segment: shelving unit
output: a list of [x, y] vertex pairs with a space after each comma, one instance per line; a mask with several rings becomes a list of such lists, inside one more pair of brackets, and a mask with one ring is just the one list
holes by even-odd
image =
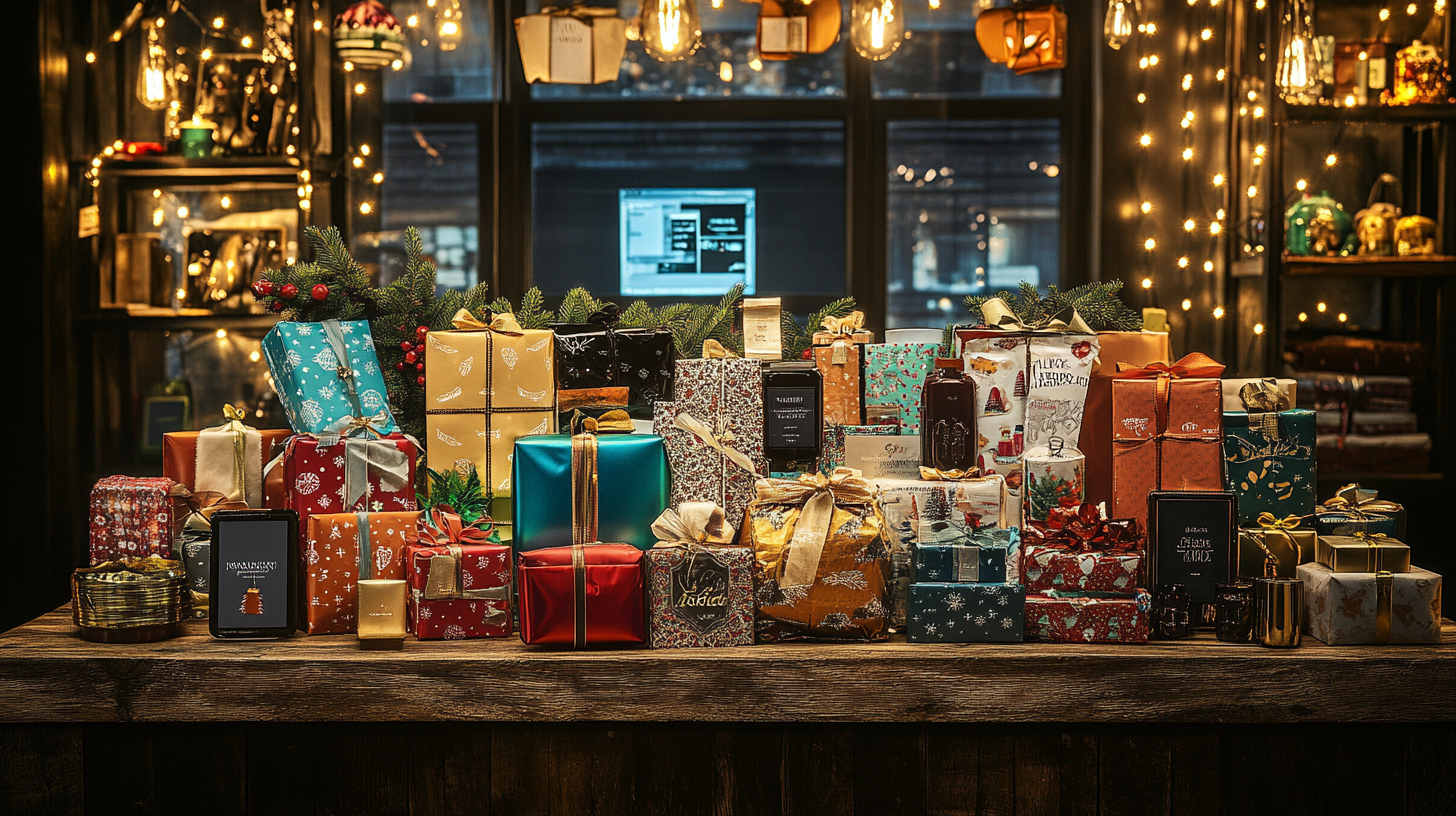
[[1386, 277], [1456, 275], [1456, 256], [1444, 255], [1393, 257], [1358, 256], [1346, 257], [1330, 257], [1296, 256], [1285, 254], [1282, 261], [1284, 275], [1344, 275]]

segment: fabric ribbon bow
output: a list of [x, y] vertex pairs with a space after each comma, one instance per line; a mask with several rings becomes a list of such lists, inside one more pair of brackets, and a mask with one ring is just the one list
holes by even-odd
[[214, 491], [195, 491], [188, 496], [186, 502], [189, 512], [183, 521], [184, 536], [203, 537], [210, 536], [212, 515], [219, 511], [247, 510], [249, 506], [244, 502], [233, 499], [220, 492]]
[[1290, 401], [1284, 390], [1278, 387], [1276, 379], [1266, 378], [1247, 383], [1240, 388], [1239, 397], [1247, 413], [1250, 428], [1258, 431], [1268, 441], [1278, 441], [1281, 436], [1278, 413], [1290, 409]]
[[988, 327], [1010, 331], [1033, 332], [1063, 332], [1085, 334], [1096, 334], [1080, 316], [1073, 307], [1068, 307], [1054, 314], [1028, 324], [1023, 322], [1002, 298], [994, 297], [984, 302], [981, 307], [983, 322]]
[[1377, 490], [1363, 488], [1356, 482], [1338, 489], [1335, 496], [1322, 503], [1322, 507], [1332, 510], [1344, 511], [1360, 519], [1369, 519], [1371, 513], [1378, 515], [1395, 515], [1404, 509], [1397, 503], [1379, 499]]
[[736, 353], [722, 345], [718, 340], [712, 339], [707, 339], [703, 341], [702, 350], [702, 359], [735, 359], [739, 357]]
[[371, 474], [379, 479], [380, 487], [389, 493], [401, 490], [409, 481], [409, 454], [387, 441], [380, 429], [389, 421], [388, 414], [381, 412], [371, 417], [344, 417], [328, 432], [317, 437], [319, 447], [329, 447], [340, 442], [344, 443], [345, 473], [344, 507], [354, 507], [367, 491]]
[[1141, 366], [1126, 362], [1117, 363], [1116, 377], [1126, 379], [1170, 378], [1174, 379], [1191, 378], [1219, 378], [1226, 367], [1201, 352], [1193, 352], [1186, 355], [1175, 363], [1167, 364], [1157, 361]]
[[863, 312], [857, 310], [844, 317], [826, 316], [823, 320], [823, 328], [825, 333], [833, 336], [831, 355], [831, 364], [837, 366], [849, 365], [849, 351], [857, 335], [862, 329], [865, 317]]
[[778, 585], [782, 588], [812, 584], [817, 577], [819, 563], [830, 532], [837, 504], [864, 505], [874, 502], [875, 488], [858, 469], [841, 467], [826, 475], [821, 473], [805, 474], [795, 480], [779, 479], [760, 479], [756, 485], [758, 502], [795, 505], [802, 508], [792, 537], [779, 565]]
[[1054, 507], [1049, 509], [1047, 522], [1029, 522], [1022, 531], [1029, 545], [1054, 546], [1073, 552], [1133, 552], [1142, 549], [1143, 538], [1138, 520], [1133, 518], [1104, 520], [1096, 505], [1086, 502], [1077, 507]]
[[1296, 565], [1304, 560], [1302, 550], [1291, 533], [1298, 528], [1302, 522], [1302, 517], [1291, 515], [1281, 519], [1266, 511], [1259, 514], [1257, 522], [1264, 532], [1258, 542], [1265, 555], [1265, 577], [1276, 577], [1280, 558], [1269, 545], [1269, 536], [1282, 536], [1286, 542]]
[[943, 470], [921, 465], [919, 469], [920, 479], [924, 481], [961, 481], [980, 478], [980, 468], [974, 467], [964, 470], [957, 469]]
[[452, 317], [451, 322], [453, 329], [461, 331], [490, 331], [502, 334], [517, 336], [521, 335], [525, 332], [511, 312], [502, 312], [494, 315], [489, 323], [482, 322], [467, 310], [462, 308]]
[[569, 428], [572, 434], [582, 433], [591, 434], [632, 434], [635, 430], [635, 426], [628, 412], [624, 409], [614, 407], [593, 416], [580, 408], [575, 411], [569, 422]]
[[680, 412], [674, 418], [673, 423], [674, 427], [691, 433], [708, 446], [719, 452], [727, 459], [750, 473], [757, 475], [757, 470], [752, 461], [747, 455], [733, 447], [736, 440], [731, 430], [727, 427], [726, 419], [720, 416], [719, 428], [715, 429], [703, 421], [686, 412]]
[[1356, 532], [1353, 537], [1363, 541], [1367, 546], [1367, 572], [1380, 572], [1385, 570], [1384, 561], [1385, 548], [1381, 545], [1386, 544], [1387, 535], [1382, 533], [1371, 533], [1364, 530]]
[[425, 600], [479, 600], [504, 602], [498, 606], [488, 605], [482, 620], [485, 625], [494, 626], [504, 623], [508, 616], [509, 585], [469, 589], [465, 579], [463, 546], [487, 544], [491, 525], [487, 519], [466, 526], [450, 506], [440, 506], [431, 511], [428, 523], [419, 532], [419, 543], [424, 546], [445, 548], [448, 553], [431, 555], [424, 596]]
[[675, 510], [671, 508], [665, 509], [651, 525], [651, 530], [658, 540], [654, 548], [691, 547], [705, 545], [728, 545], [733, 544], [735, 529], [727, 520], [725, 511], [714, 502], [684, 502]]

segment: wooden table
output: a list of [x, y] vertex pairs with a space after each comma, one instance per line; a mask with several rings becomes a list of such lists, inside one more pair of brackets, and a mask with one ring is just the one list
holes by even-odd
[[1145, 646], [848, 644], [765, 646], [727, 650], [551, 652], [509, 641], [407, 642], [403, 652], [361, 652], [351, 635], [261, 643], [215, 642], [195, 623], [183, 638], [147, 645], [100, 645], [79, 640], [64, 608], [0, 637], [0, 757], [0, 813], [190, 811], [203, 800], [216, 813], [974, 813], [1456, 813], [1456, 625], [1445, 623], [1446, 645], [1430, 647], [1307, 647], [1284, 651], [1219, 643], [1210, 636]]

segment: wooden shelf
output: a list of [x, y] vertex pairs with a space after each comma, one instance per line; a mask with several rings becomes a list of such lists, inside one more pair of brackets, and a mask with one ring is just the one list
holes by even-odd
[[1322, 470], [1317, 473], [1317, 480], [1321, 482], [1334, 482], [1357, 483], [1363, 484], [1381, 482], [1431, 482], [1440, 481], [1445, 478], [1445, 474], [1440, 472], [1383, 472], [1375, 471], [1327, 472]]
[[297, 159], [277, 157], [248, 157], [233, 159], [209, 159], [203, 160], [187, 159], [177, 156], [151, 156], [134, 159], [114, 159], [103, 162], [99, 169], [102, 177], [136, 178], [157, 181], [176, 180], [180, 181], [233, 179], [246, 180], [296, 180], [301, 164]]
[[1456, 257], [1445, 255], [1390, 257], [1368, 256], [1333, 257], [1299, 256], [1284, 254], [1283, 259], [1283, 274], [1294, 276], [1336, 275], [1387, 277], [1456, 275]]
[[155, 313], [139, 313], [122, 309], [108, 309], [95, 314], [81, 317], [81, 322], [100, 328], [122, 328], [138, 330], [178, 331], [187, 330], [212, 330], [220, 328], [239, 330], [271, 328], [278, 320], [278, 316], [266, 314], [236, 313], [215, 314], [199, 309], [190, 309], [177, 313], [164, 309], [157, 309]]
[[1413, 124], [1456, 120], [1456, 105], [1446, 104], [1425, 104], [1421, 105], [1399, 106], [1370, 105], [1351, 107], [1343, 107], [1316, 105], [1285, 105], [1286, 121], [1293, 124], [1338, 122], [1342, 121]]
[[693, 650], [547, 651], [514, 640], [406, 642], [402, 652], [363, 652], [352, 635], [298, 637], [273, 643], [211, 640], [203, 623], [188, 623], [185, 636], [156, 644], [104, 645], [80, 640], [65, 607], [0, 636], [0, 722], [149, 721], [476, 721], [945, 722], [1143, 722], [1456, 721], [1456, 624], [1446, 621], [1443, 645], [1331, 647], [1315, 643], [1290, 651], [1221, 643], [1206, 633], [1189, 640], [1136, 646], [1018, 645], [803, 644]]

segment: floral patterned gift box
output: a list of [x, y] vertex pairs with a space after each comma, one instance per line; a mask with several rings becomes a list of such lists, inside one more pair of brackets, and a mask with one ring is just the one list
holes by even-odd
[[651, 648], [729, 647], [753, 645], [753, 549], [733, 544], [735, 530], [720, 507], [709, 502], [689, 502], [663, 512], [651, 527], [659, 543], [645, 554], [648, 564], [648, 610]]
[[911, 586], [909, 596], [907, 641], [914, 643], [980, 643], [1019, 642], [1023, 641], [1025, 618], [1025, 591], [1020, 585], [1000, 583], [916, 583]]
[[865, 402], [867, 413], [873, 408], [892, 407], [898, 409], [901, 429], [907, 434], [919, 434], [921, 392], [926, 378], [932, 369], [940, 350], [939, 343], [886, 343], [865, 345]]
[[1296, 571], [1304, 584], [1306, 623], [1308, 634], [1330, 645], [1432, 643], [1441, 643], [1441, 576], [1418, 568], [1402, 573], [1337, 573], [1323, 564], [1301, 564]]

